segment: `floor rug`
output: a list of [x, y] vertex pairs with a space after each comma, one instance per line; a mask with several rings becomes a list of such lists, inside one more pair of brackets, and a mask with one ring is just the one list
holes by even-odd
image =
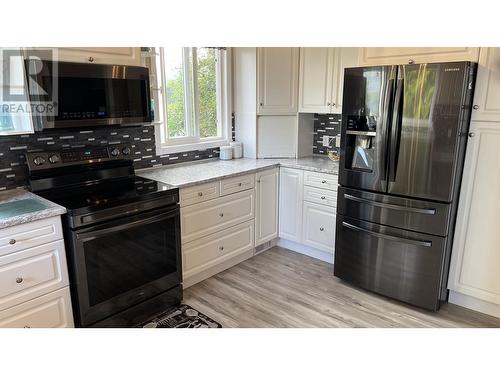
[[143, 328], [222, 328], [221, 324], [208, 317], [202, 313], [185, 304], [180, 305], [157, 316], [153, 319], [139, 326]]

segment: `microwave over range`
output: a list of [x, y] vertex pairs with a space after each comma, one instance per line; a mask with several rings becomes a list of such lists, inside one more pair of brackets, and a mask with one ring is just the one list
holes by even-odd
[[31, 102], [41, 101], [53, 103], [54, 111], [40, 114], [34, 111], [33, 115], [36, 128], [40, 130], [44, 129], [81, 128], [109, 126], [131, 126], [152, 123], [152, 116], [150, 92], [149, 69], [145, 67], [80, 63], [27, 59], [25, 60], [30, 98]]

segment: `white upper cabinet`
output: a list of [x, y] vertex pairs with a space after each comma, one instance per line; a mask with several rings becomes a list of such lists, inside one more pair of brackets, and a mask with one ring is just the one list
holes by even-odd
[[84, 62], [100, 64], [109, 64], [132, 65], [141, 65], [141, 56], [140, 47], [80, 47], [76, 48], [58, 48], [58, 60], [62, 61], [79, 62]]
[[297, 114], [298, 80], [299, 48], [278, 47], [276, 48], [258, 48], [257, 55], [257, 114], [277, 115], [290, 114]]
[[28, 134], [34, 132], [33, 121], [30, 113], [31, 107], [27, 92], [26, 75], [23, 52], [20, 48], [0, 48], [0, 108], [3, 108], [0, 112], [0, 135], [5, 135]]
[[498, 146], [500, 142], [500, 123], [488, 122], [472, 122], [469, 135], [461, 190], [459, 203], [448, 286], [450, 290], [500, 305], [500, 233], [499, 229], [500, 217], [500, 200], [497, 195], [500, 191], [500, 164], [498, 160]]
[[358, 48], [321, 48], [309, 47], [300, 49], [299, 93], [299, 112], [308, 113], [342, 113], [342, 102], [344, 69], [347, 67], [352, 67], [357, 65], [358, 57]]
[[378, 65], [392, 65], [394, 64], [423, 63], [457, 61], [478, 61], [479, 55], [479, 47], [413, 47], [409, 48], [395, 47], [368, 47], [361, 49], [360, 57], [359, 61], [361, 65], [367, 66]]
[[472, 121], [500, 121], [500, 48], [481, 48], [479, 63], [478, 68], [472, 115]]

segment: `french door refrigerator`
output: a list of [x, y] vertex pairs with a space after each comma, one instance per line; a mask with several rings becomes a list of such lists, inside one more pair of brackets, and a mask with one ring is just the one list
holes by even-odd
[[339, 175], [334, 275], [355, 285], [427, 309], [438, 310], [441, 302], [447, 299], [446, 285], [456, 211], [469, 125], [476, 68], [472, 62], [452, 62], [409, 65], [345, 68]]

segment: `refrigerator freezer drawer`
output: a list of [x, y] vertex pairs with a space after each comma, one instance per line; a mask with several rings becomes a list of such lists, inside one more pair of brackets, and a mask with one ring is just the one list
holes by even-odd
[[355, 285], [380, 294], [408, 303], [431, 310], [438, 310], [439, 304], [446, 238], [412, 232], [374, 224], [337, 215], [336, 241], [334, 269], [334, 275]]
[[408, 230], [433, 234], [439, 236], [446, 236], [448, 231], [449, 221], [451, 213], [451, 204], [438, 203], [391, 196], [384, 194], [380, 194], [357, 190], [343, 187], [339, 187], [337, 207], [338, 207], [338, 213], [349, 217]]

